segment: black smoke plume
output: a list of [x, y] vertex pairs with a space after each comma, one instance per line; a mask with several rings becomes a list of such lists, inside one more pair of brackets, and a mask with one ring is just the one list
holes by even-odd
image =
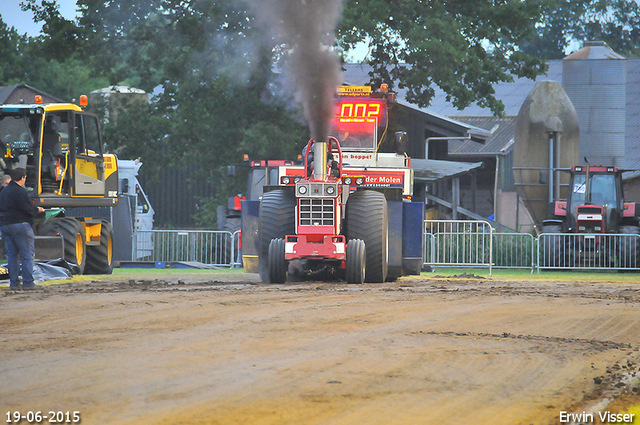
[[342, 0], [250, 0], [249, 2], [259, 22], [268, 27], [277, 44], [284, 45], [289, 57], [287, 71], [293, 79], [296, 98], [303, 106], [305, 115], [310, 128], [311, 137], [317, 140], [326, 141], [330, 132], [331, 120], [333, 116], [333, 99], [336, 87], [342, 83], [342, 75], [339, 56], [331, 49], [335, 42], [335, 30], [342, 12]]

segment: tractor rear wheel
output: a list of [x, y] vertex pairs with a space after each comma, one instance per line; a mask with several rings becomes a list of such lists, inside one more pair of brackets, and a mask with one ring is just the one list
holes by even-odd
[[113, 270], [113, 227], [108, 221], [102, 220], [101, 224], [100, 245], [96, 246], [86, 246], [87, 256], [85, 270], [85, 274], [111, 274]]
[[39, 234], [46, 236], [58, 235], [62, 236], [64, 243], [63, 259], [78, 266], [79, 274], [83, 274], [85, 269], [87, 253], [86, 252], [86, 241], [83, 226], [81, 222], [73, 218], [62, 217], [60, 218], [54, 218], [50, 219], [41, 226], [40, 225]]
[[286, 283], [287, 271], [288, 266], [285, 260], [285, 240], [281, 238], [276, 238], [270, 242], [268, 254], [269, 276], [269, 283]]
[[570, 250], [566, 238], [560, 235], [551, 235], [555, 233], [562, 233], [562, 228], [560, 224], [553, 224], [551, 225], [543, 225], [542, 230], [542, 234], [548, 234], [540, 238], [540, 268], [547, 268], [551, 267], [556, 268], [569, 266], [568, 261], [568, 254]]
[[366, 247], [364, 241], [357, 239], [353, 239], [348, 242], [346, 252], [346, 260], [345, 279], [347, 283], [360, 284], [364, 283], [366, 272]]
[[366, 248], [365, 282], [380, 283], [386, 281], [388, 270], [388, 221], [387, 202], [383, 193], [371, 190], [358, 190], [349, 196], [346, 207], [347, 235], [347, 240], [358, 239], [363, 240]]
[[264, 194], [260, 203], [259, 220], [259, 271], [262, 282], [269, 283], [269, 247], [272, 239], [283, 238], [287, 235], [295, 234], [295, 212], [296, 200], [291, 192], [283, 190], [274, 190]]
[[619, 228], [618, 232], [623, 235], [629, 235], [618, 237], [619, 263], [618, 267], [625, 268], [633, 268], [640, 267], [640, 236], [640, 226], [632, 225], [624, 225]]

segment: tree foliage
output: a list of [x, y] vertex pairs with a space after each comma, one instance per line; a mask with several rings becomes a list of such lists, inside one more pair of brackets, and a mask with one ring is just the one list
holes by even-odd
[[[21, 35], [0, 20], [0, 85], [24, 82], [66, 100], [109, 85], [125, 83], [156, 94], [150, 103], [130, 105], [116, 120], [105, 121], [104, 133], [108, 148], [124, 158], [142, 157], [145, 172], [158, 177], [166, 167], [185, 170], [193, 181], [206, 181], [217, 188], [217, 196], [201, 203], [224, 204], [224, 197], [243, 191], [243, 178], [226, 176], [226, 166], [239, 163], [244, 153], [259, 159], [294, 159], [309, 136], [299, 108], [284, 90], [273, 63], [287, 55], [287, 45], [279, 45], [258, 26], [245, 0], [228, 1], [206, 0], [119, 0], [77, 0], [78, 18], [70, 21], [60, 15], [57, 0], [23, 0], [23, 9], [33, 11], [36, 21], [44, 23], [42, 33], [34, 38]], [[453, 104], [461, 108], [475, 102], [500, 114], [504, 106], [494, 97], [493, 84], [518, 76], [532, 78], [545, 71], [544, 59], [563, 57], [573, 40], [601, 39], [621, 53], [631, 56], [638, 54], [640, 23], [638, 5], [634, 0], [451, 0], [433, 1], [411, 0], [345, 0], [342, 20], [338, 30], [337, 48], [347, 51], [363, 41], [370, 47], [371, 84], [387, 83], [406, 90], [407, 100], [426, 107], [439, 86]], [[213, 217], [199, 214], [200, 223], [214, 222]]]
[[637, 57], [640, 49], [640, 8], [637, 2], [633, 0], [551, 0], [548, 9], [548, 13], [543, 14], [543, 19], [537, 26], [534, 34], [520, 43], [522, 51], [547, 59], [561, 59], [577, 45], [581, 45], [585, 41], [605, 41], [615, 51], [628, 57]]
[[619, 53], [629, 56], [636, 56], [640, 48], [640, 8], [635, 0], [490, 0], [470, 1], [454, 0], [432, 1], [402, 0], [345, 0], [343, 23], [339, 30], [341, 48], [348, 50], [360, 43], [367, 43], [369, 50], [368, 62], [372, 65], [371, 83], [396, 82], [398, 87], [407, 89], [407, 100], [424, 107], [428, 105], [434, 94], [435, 87], [440, 87], [455, 106], [463, 108], [474, 102], [499, 114], [503, 111], [503, 104], [494, 97], [493, 84], [512, 80], [513, 76], [532, 78], [546, 71], [545, 59], [563, 58], [571, 47], [589, 40], [603, 40]]
[[476, 1], [472, 2], [456, 0], [438, 1], [376, 1], [346, 0], [343, 23], [340, 29], [340, 45], [345, 49], [351, 49], [355, 44], [365, 41], [369, 43], [372, 82], [378, 84], [383, 81], [396, 82], [399, 88], [406, 88], [407, 100], [422, 107], [428, 106], [437, 86], [446, 92], [448, 98], [456, 107], [463, 108], [474, 102], [490, 108], [500, 114], [505, 106], [494, 97], [493, 83], [512, 80], [512, 75], [523, 77], [534, 77], [547, 70], [541, 58], [519, 52], [518, 42], [534, 32], [536, 23], [540, 22], [545, 0], [520, 1], [516, 0]]

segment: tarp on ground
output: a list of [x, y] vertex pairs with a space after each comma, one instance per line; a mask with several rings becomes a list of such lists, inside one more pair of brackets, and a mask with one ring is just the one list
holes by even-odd
[[[77, 265], [68, 262], [62, 259], [57, 259], [45, 262], [34, 262], [34, 280], [37, 282], [42, 282], [50, 280], [71, 278], [73, 274], [77, 274], [79, 270]], [[0, 265], [0, 280], [8, 280], [9, 278], [7, 264]]]

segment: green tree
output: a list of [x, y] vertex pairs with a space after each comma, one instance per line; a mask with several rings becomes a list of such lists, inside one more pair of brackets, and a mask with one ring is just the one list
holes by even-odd
[[543, 13], [549, 5], [546, 0], [521, 1], [517, 0], [468, 1], [452, 0], [434, 2], [373, 0], [369, 1], [347, 0], [344, 7], [343, 21], [339, 31], [339, 46], [347, 51], [360, 42], [368, 42], [371, 53], [369, 63], [374, 68], [370, 74], [371, 82], [377, 85], [386, 82], [406, 89], [407, 100], [422, 107], [428, 106], [434, 94], [434, 87], [439, 87], [447, 93], [447, 99], [461, 109], [474, 102], [487, 107], [499, 115], [505, 106], [494, 97], [493, 83], [512, 80], [513, 76], [533, 78], [547, 70], [542, 59], [520, 52], [518, 42], [534, 33], [536, 24], [541, 22]]
[[579, 20], [572, 29], [572, 35], [574, 39], [588, 41], [598, 40], [605, 41], [615, 51], [628, 57], [637, 57], [640, 52], [640, 7], [635, 0], [592, 0], [587, 3], [586, 13], [581, 16]]
[[15, 65], [18, 61], [20, 57], [20, 51], [26, 40], [26, 36], [20, 36], [14, 27], [9, 28], [7, 24], [3, 21], [0, 15], [0, 57], [3, 60], [0, 60], [0, 85], [4, 83], [7, 84], [15, 78]]
[[535, 34], [521, 42], [521, 49], [526, 53], [547, 59], [560, 59], [567, 55], [572, 44], [598, 40], [604, 41], [617, 52], [629, 57], [636, 57], [640, 48], [640, 9], [637, 2], [633, 0], [552, 0], [551, 5], [536, 28]]
[[57, 0], [40, 0], [40, 4], [35, 0], [23, 0], [21, 7], [23, 11], [31, 11], [34, 15], [34, 22], [43, 22], [43, 27], [41, 33], [37, 38], [37, 42], [31, 46], [32, 54], [47, 60], [55, 60], [61, 63], [76, 56], [81, 50], [84, 39], [81, 29], [77, 26], [75, 22], [65, 19], [60, 13]]

